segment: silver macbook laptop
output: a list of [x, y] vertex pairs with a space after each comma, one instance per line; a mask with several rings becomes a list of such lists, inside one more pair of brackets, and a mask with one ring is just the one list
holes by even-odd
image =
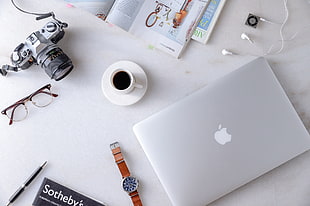
[[173, 204], [177, 206], [200, 206], [205, 205], [213, 201], [304, 152], [310, 148], [310, 139], [308, 133], [267, 62], [264, 58], [258, 58], [210, 85], [202, 89], [135, 125], [133, 130]]

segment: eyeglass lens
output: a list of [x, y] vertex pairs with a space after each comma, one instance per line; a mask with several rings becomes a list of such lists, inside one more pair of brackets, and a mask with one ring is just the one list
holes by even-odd
[[43, 90], [31, 97], [31, 99], [30, 99], [33, 104], [38, 107], [43, 107], [47, 106], [53, 101], [53, 97], [51, 91], [48, 89], [46, 88]]
[[8, 110], [7, 111], [7, 115], [10, 120], [12, 118], [13, 121], [19, 121], [23, 120], [27, 117], [28, 113], [28, 111], [27, 107], [23, 104], [20, 104]]

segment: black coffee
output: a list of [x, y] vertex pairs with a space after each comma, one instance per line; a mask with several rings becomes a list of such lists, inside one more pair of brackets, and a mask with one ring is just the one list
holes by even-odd
[[131, 79], [128, 73], [124, 71], [120, 71], [116, 73], [113, 78], [113, 85], [119, 90], [123, 90], [127, 89], [130, 85], [131, 81]]

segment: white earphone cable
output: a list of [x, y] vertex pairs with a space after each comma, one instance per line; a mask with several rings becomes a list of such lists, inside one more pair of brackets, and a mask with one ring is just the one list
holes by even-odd
[[289, 17], [289, 12], [287, 4], [288, 0], [283, 0], [285, 12], [285, 18], [282, 24], [281, 23], [280, 32], [280, 38], [281, 44], [280, 48], [276, 51], [272, 53], [271, 52], [272, 48], [273, 50], [274, 44], [268, 49], [267, 53], [264, 54], [264, 56], [273, 54], [277, 54], [281, 53], [284, 48], [284, 44], [285, 42], [283, 32], [283, 30], [286, 24]]

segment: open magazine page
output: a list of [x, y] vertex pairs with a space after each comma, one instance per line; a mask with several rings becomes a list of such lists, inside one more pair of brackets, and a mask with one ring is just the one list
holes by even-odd
[[68, 2], [77, 7], [88, 11], [93, 14], [102, 19], [105, 20], [115, 0], [66, 0], [64, 1]]
[[[145, 0], [121, 0], [116, 0], [107, 18], [107, 21], [118, 26], [119, 27], [127, 31], [129, 30], [133, 23], [141, 7]], [[146, 0], [146, 1], [150, 1], [148, 0]]]
[[192, 34], [202, 15], [207, 4], [208, 0], [146, 0], [142, 6], [129, 32], [140, 38], [145, 40], [154, 46], [176, 57], [179, 57], [184, 48], [190, 39]]

